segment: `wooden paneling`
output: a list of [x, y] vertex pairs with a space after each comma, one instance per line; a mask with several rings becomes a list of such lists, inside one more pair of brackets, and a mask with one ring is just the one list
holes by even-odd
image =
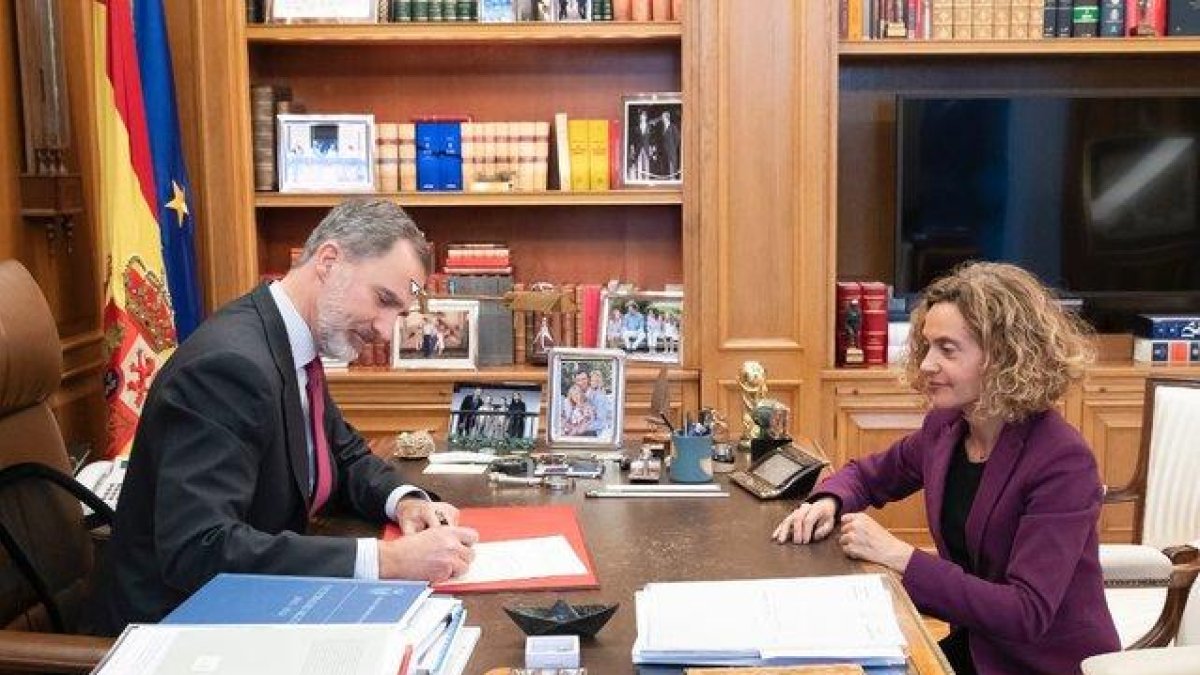
[[706, 316], [702, 326], [703, 400], [724, 402], [731, 416], [739, 414], [724, 383], [735, 379], [742, 361], [755, 358], [765, 364], [770, 381], [798, 382], [794, 422], [800, 432], [817, 427], [818, 381], [812, 375], [826, 360], [832, 211], [833, 139], [830, 132], [834, 110], [833, 3], [774, 0], [756, 3], [754, 11], [743, 11], [732, 3], [700, 2], [689, 8], [690, 34], [705, 45], [698, 62], [703, 63], [689, 108], [700, 115], [704, 164], [688, 167], [689, 185], [699, 188], [703, 268], [699, 285]]
[[[1126, 485], [1131, 477], [1136, 463], [1141, 434], [1145, 380], [1139, 377], [1126, 377], [1110, 378], [1099, 377], [1088, 379], [1082, 386], [1080, 430], [1096, 455], [1102, 482], [1115, 488]], [[1134, 508], [1134, 503], [1106, 505], [1102, 511], [1099, 528], [1102, 542], [1131, 542]]]
[[20, 206], [18, 177], [22, 169], [22, 146], [20, 118], [20, 89], [16, 46], [15, 19], [11, 6], [7, 6], [0, 13], [0, 44], [8, 45], [8, 49], [0, 50], [0, 157], [4, 157], [0, 164], [0, 259], [20, 258], [23, 251], [23, 231], [19, 215]]

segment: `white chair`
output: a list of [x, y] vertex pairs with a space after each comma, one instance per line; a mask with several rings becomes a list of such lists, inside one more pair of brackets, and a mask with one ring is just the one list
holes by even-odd
[[1169, 615], [1163, 609], [1182, 610], [1191, 580], [1176, 565], [1195, 560], [1200, 546], [1200, 380], [1152, 377], [1147, 380], [1140, 448], [1134, 475], [1127, 486], [1106, 492], [1105, 503], [1135, 502], [1134, 544], [1106, 544], [1100, 546], [1100, 558], [1106, 582], [1106, 597], [1124, 648], [1159, 647], [1171, 643], [1180, 618]]
[[[1181, 608], [1182, 615], [1173, 647], [1145, 648], [1100, 655], [1086, 659], [1081, 666], [1084, 675], [1200, 675], [1200, 585], [1192, 584], [1190, 592], [1184, 599], [1185, 606]], [[1193, 563], [1190, 568], [1193, 579], [1200, 567]], [[1186, 575], [1176, 575], [1180, 580]]]

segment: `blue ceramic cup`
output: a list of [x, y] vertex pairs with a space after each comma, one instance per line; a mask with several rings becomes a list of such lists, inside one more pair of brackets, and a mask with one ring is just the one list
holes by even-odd
[[703, 483], [712, 481], [712, 459], [713, 440], [711, 436], [684, 436], [677, 433], [672, 435], [672, 443], [673, 451], [669, 471], [669, 475], [672, 482], [685, 483]]

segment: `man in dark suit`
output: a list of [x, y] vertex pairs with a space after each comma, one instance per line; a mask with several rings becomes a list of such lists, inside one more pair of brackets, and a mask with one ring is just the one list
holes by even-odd
[[[447, 504], [433, 503], [421, 489], [403, 484], [389, 465], [371, 453], [362, 437], [345, 421], [324, 385], [319, 355], [350, 359], [377, 335], [389, 335], [399, 313], [409, 307], [426, 274], [424, 237], [400, 207], [385, 201], [353, 201], [334, 208], [309, 237], [299, 261], [281, 281], [259, 287], [222, 308], [181, 345], [154, 381], [143, 410], [105, 563], [85, 624], [93, 633], [114, 635], [130, 622], [156, 622], [217, 573], [230, 572], [443, 581], [468, 569], [477, 533], [457, 526], [457, 509]], [[326, 501], [336, 501], [363, 518], [381, 523], [395, 520], [406, 536], [391, 541], [305, 535], [309, 519]]]
[[475, 388], [473, 394], [468, 394], [462, 401], [460, 408], [460, 414], [458, 422], [457, 430], [460, 435], [469, 435], [475, 433], [476, 422], [477, 416], [475, 411], [479, 410], [483, 402], [482, 392], [481, 388]]
[[520, 438], [524, 437], [524, 433], [526, 406], [519, 392], [514, 392], [510, 401], [507, 407], [508, 416], [507, 429], [506, 435], [510, 438]]
[[681, 138], [679, 126], [673, 124], [669, 111], [664, 110], [660, 116], [658, 133], [659, 139], [659, 165], [656, 172], [661, 179], [678, 180], [680, 176], [680, 154]]

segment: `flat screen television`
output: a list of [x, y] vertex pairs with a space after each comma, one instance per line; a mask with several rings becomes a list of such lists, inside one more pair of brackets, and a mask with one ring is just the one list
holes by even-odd
[[964, 261], [980, 259], [1013, 262], [1033, 272], [1065, 296], [1082, 300], [1082, 312], [1100, 331], [1126, 331], [1137, 313], [1200, 313], [1200, 94], [1123, 97], [1070, 95], [942, 97], [900, 96], [897, 101], [897, 215], [894, 286], [898, 295], [916, 294], [929, 282]]

